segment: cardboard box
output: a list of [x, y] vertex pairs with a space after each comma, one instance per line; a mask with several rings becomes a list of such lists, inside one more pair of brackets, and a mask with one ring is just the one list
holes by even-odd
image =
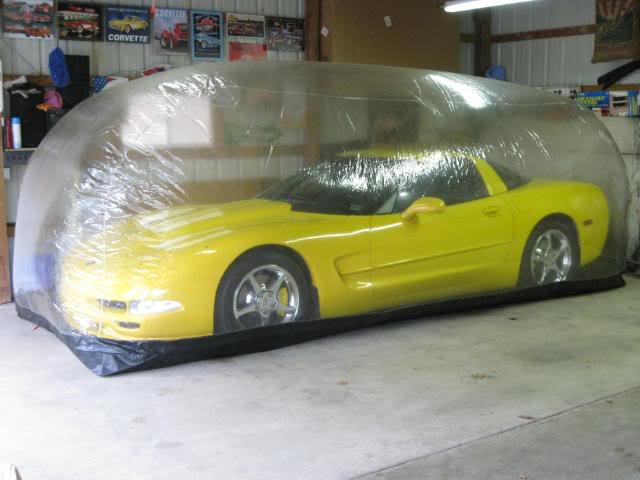
[[628, 91], [602, 91], [584, 92], [577, 95], [576, 99], [580, 104], [589, 108], [604, 116], [611, 116], [634, 117], [640, 116], [639, 94], [639, 90], [630, 90]]
[[611, 116], [634, 117], [639, 116], [640, 112], [638, 106], [638, 98], [639, 90], [630, 90], [628, 91], [613, 91], [609, 92], [610, 101], [609, 114]]
[[591, 108], [609, 108], [610, 104], [610, 96], [608, 91], [595, 91], [591, 92], [585, 92], [579, 93], [576, 97], [576, 101], [580, 104], [586, 107]]

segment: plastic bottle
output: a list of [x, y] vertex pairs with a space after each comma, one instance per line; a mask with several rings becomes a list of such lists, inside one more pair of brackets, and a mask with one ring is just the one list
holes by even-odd
[[22, 148], [21, 135], [21, 121], [19, 117], [12, 117], [11, 122], [12, 126], [13, 148], [18, 149]]

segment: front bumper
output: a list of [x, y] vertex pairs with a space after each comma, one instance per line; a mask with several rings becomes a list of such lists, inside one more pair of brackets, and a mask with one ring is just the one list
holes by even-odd
[[[117, 340], [169, 340], [204, 336], [213, 334], [213, 312], [215, 295], [219, 279], [196, 280], [178, 272], [165, 271], [154, 275], [149, 274], [141, 276], [122, 269], [106, 272], [93, 271], [89, 268], [80, 268], [69, 261], [64, 265], [60, 283], [59, 301], [64, 320], [74, 330], [82, 334]], [[138, 314], [132, 310], [132, 303], [141, 301], [171, 302], [173, 307], [165, 311], [156, 311], [149, 309], [150, 313]]]

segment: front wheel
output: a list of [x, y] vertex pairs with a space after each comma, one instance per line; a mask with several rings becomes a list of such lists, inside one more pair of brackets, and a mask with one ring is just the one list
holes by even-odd
[[214, 334], [234, 332], [253, 328], [302, 321], [307, 315], [311, 301], [311, 291], [307, 277], [298, 262], [287, 255], [278, 252], [265, 250], [248, 253], [236, 260], [222, 278], [216, 297], [214, 316]]
[[570, 222], [554, 218], [543, 221], [535, 227], [528, 240], [523, 253], [521, 264], [519, 285], [523, 287], [537, 286], [571, 280], [577, 277], [580, 266], [580, 250], [574, 226]]

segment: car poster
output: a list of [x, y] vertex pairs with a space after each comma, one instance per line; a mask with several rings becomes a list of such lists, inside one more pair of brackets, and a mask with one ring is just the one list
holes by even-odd
[[304, 19], [295, 18], [273, 17], [267, 17], [267, 42], [269, 50], [282, 51], [288, 51], [295, 52], [304, 51]]
[[105, 39], [108, 42], [135, 43], [142, 44], [149, 43], [150, 39], [150, 14], [148, 8], [130, 6], [108, 5], [105, 14], [106, 19], [105, 26], [106, 26]]
[[267, 47], [266, 44], [262, 43], [229, 42], [229, 61], [250, 60], [266, 60]]
[[190, 12], [191, 28], [191, 54], [193, 61], [201, 61], [205, 60], [214, 61], [224, 59], [224, 54], [222, 34], [223, 22], [223, 14], [218, 12], [202, 11], [194, 10]]
[[226, 24], [227, 36], [229, 40], [244, 41], [264, 41], [265, 33], [265, 17], [261, 15], [254, 15], [231, 13], [226, 13]]
[[154, 19], [153, 28], [154, 41], [153, 39], [154, 51], [157, 54], [180, 55], [186, 55], [188, 52], [189, 28], [188, 23], [188, 11], [185, 9], [176, 9], [158, 8]]
[[52, 39], [54, 35], [53, 12], [53, 0], [4, 0], [3, 14], [4, 32], [4, 37], [11, 38], [48, 39]]
[[103, 23], [102, 19], [103, 9], [103, 5], [66, 2], [58, 2], [57, 7], [57, 15], [58, 37], [64, 40], [77, 40], [102, 41], [103, 37], [102, 27]]

